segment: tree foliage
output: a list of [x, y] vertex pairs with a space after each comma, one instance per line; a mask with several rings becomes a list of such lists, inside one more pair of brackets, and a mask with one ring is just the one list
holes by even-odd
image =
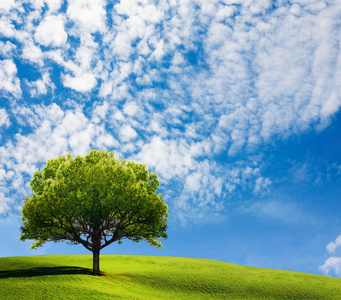
[[30, 184], [33, 195], [26, 197], [22, 210], [21, 240], [31, 239], [35, 240], [31, 248], [42, 246], [47, 241], [68, 241], [72, 244], [81, 244], [87, 249], [93, 252], [94, 262], [93, 268], [95, 272], [99, 272], [99, 254], [100, 250], [116, 241], [120, 243], [124, 238], [137, 242], [144, 240], [155, 247], [163, 247], [158, 238], [167, 238], [167, 206], [164, 202], [161, 194], [156, 193], [160, 185], [156, 174], [147, 172], [145, 165], [114, 158], [114, 152], [99, 151], [91, 150], [89, 155], [72, 158], [71, 153], [56, 159], [49, 160], [43, 170], [35, 172]]

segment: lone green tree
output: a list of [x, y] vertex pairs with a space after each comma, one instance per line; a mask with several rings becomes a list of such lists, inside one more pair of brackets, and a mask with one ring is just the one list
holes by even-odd
[[153, 246], [162, 247], [159, 238], [167, 239], [167, 207], [161, 195], [156, 193], [160, 185], [156, 174], [148, 172], [144, 164], [115, 159], [113, 152], [91, 150], [89, 155], [72, 158], [71, 153], [48, 161], [42, 171], [36, 171], [30, 183], [33, 195], [25, 199], [22, 210], [22, 222], [20, 240], [34, 240], [31, 249], [41, 246], [47, 241], [66, 241], [72, 244], [80, 244], [93, 253], [93, 273], [100, 273], [99, 260], [100, 250], [116, 241], [120, 244], [123, 239], [127, 239], [137, 242], [144, 240]]

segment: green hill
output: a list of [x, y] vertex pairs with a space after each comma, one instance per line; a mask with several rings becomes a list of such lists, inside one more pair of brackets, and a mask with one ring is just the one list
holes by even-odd
[[73, 256], [39, 256], [0, 258], [0, 299], [296, 299], [341, 299], [341, 279], [293, 272], [240, 266], [217, 261], [187, 258], [143, 256], [127, 256], [101, 255], [101, 270], [104, 275], [96, 276], [91, 274], [92, 256], [87, 255]]

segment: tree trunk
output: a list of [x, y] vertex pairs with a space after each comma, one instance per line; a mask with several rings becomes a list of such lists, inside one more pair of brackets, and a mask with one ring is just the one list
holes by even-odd
[[95, 249], [94, 251], [93, 249], [93, 273], [95, 273], [99, 274], [100, 272], [99, 263], [100, 251], [99, 249]]

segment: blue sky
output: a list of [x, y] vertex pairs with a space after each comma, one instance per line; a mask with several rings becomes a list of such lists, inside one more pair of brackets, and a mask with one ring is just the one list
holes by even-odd
[[80, 246], [51, 243], [36, 251], [29, 251], [30, 243], [18, 243], [22, 200], [30, 193], [29, 182], [35, 170], [43, 168], [46, 161], [71, 151], [75, 155], [85, 155], [92, 149], [115, 151], [118, 157], [143, 163], [158, 174], [162, 185], [160, 189], [169, 208], [169, 238], [164, 243], [164, 249], [155, 249], [146, 244], [125, 243], [107, 247], [102, 253], [181, 256], [214, 259], [243, 265], [290, 270], [341, 277], [341, 112], [341, 51], [341, 5], [340, 1], [200, 0], [124, 0], [120, 1], [62, 0], [1, 0], [0, 7], [0, 226], [4, 242], [0, 248], [0, 256], [47, 254], [84, 254], [88, 251]]

